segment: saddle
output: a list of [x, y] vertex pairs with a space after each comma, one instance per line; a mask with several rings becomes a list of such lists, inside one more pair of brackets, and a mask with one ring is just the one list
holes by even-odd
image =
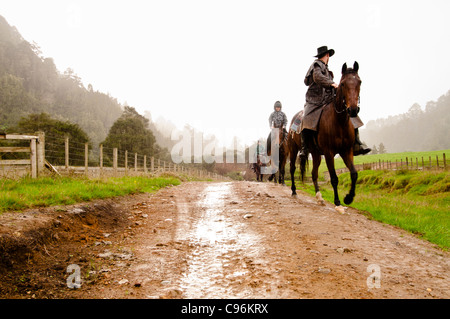
[[303, 117], [303, 110], [301, 110], [296, 116], [290, 128], [290, 133], [293, 133], [300, 134], [301, 128], [301, 124]]

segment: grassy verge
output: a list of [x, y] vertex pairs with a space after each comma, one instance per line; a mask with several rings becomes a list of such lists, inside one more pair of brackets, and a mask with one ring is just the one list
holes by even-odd
[[[354, 164], [358, 165], [366, 163], [377, 163], [380, 161], [395, 163], [406, 162], [407, 157], [409, 161], [409, 164], [413, 163], [413, 167], [416, 167], [416, 159], [417, 159], [419, 167], [422, 167], [422, 157], [424, 160], [424, 164], [427, 169], [430, 165], [429, 160], [431, 157], [431, 167], [436, 167], [436, 155], [439, 159], [439, 164], [442, 168], [443, 164], [443, 154], [445, 153], [447, 158], [446, 159], [447, 165], [450, 166], [450, 150], [438, 150], [440, 151], [416, 152], [391, 153], [359, 156], [354, 156]], [[342, 159], [338, 156], [335, 160], [335, 165], [336, 169], [342, 168], [346, 167]], [[323, 176], [323, 172], [328, 171], [326, 164], [324, 160], [322, 160], [322, 164], [319, 168], [319, 176]], [[310, 161], [310, 170], [312, 167], [312, 161]]]
[[33, 179], [27, 178], [16, 181], [12, 180], [0, 180], [0, 213], [9, 210], [21, 210], [34, 207], [43, 207], [57, 205], [69, 205], [74, 203], [137, 193], [148, 192], [154, 192], [161, 188], [171, 185], [176, 185], [180, 184], [180, 180], [175, 177], [168, 176], [166, 177], [151, 178], [143, 177], [126, 177], [102, 179], [70, 178], [43, 178]]
[[[370, 217], [381, 222], [397, 226], [420, 236], [447, 251], [450, 247], [450, 175], [449, 171], [443, 172], [390, 171], [360, 171], [358, 179], [355, 199], [351, 206], [360, 210], [367, 212]], [[350, 173], [344, 173], [339, 176], [339, 194], [342, 202], [350, 187]], [[321, 192], [325, 200], [333, 202], [333, 191], [329, 182], [321, 186]], [[314, 193], [312, 182], [298, 187], [313, 195]]]

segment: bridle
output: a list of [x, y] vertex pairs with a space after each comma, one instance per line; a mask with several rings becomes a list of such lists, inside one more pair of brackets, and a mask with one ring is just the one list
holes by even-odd
[[[335, 111], [337, 114], [341, 114], [346, 111], [351, 118], [351, 110], [349, 106], [348, 107], [347, 102], [344, 95], [342, 98], [342, 105], [345, 107], [341, 110], [338, 110], [336, 106], [337, 106], [337, 103], [334, 103], [334, 107]], [[358, 101], [356, 114], [358, 114], [360, 110], [360, 95], [358, 95]], [[336, 90], [337, 89], [333, 88], [333, 95], [335, 99], [336, 97]], [[341, 84], [340, 84], [338, 89], [342, 90]], [[342, 80], [341, 83], [343, 83]], [[354, 117], [356, 117], [355, 115]]]

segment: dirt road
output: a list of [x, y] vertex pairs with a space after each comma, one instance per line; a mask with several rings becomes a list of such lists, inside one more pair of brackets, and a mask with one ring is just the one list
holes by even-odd
[[[345, 214], [338, 213], [331, 204], [320, 206], [316, 204], [315, 199], [300, 193], [296, 199], [291, 197], [289, 188], [269, 183], [243, 182], [210, 183], [202, 182], [189, 182], [176, 187], [166, 188], [152, 195], [144, 194], [74, 206], [53, 208], [16, 214], [3, 214], [0, 219], [0, 246], [14, 262], [7, 265], [6, 256], [0, 263], [8, 271], [2, 271], [0, 290], [2, 297], [13, 298], [290, 298], [450, 298], [449, 253], [402, 230], [371, 220], [350, 207]], [[71, 289], [67, 286], [76, 282], [74, 267], [80, 269], [81, 289]], [[21, 243], [24, 253], [18, 255], [12, 247]], [[31, 229], [39, 226], [39, 239]], [[28, 260], [19, 260], [20, 255], [28, 256]]]

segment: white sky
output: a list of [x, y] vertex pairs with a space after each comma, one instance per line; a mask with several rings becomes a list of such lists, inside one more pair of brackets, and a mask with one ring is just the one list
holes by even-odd
[[110, 94], [121, 102], [134, 107], [142, 114], [149, 110], [154, 120], [161, 116], [171, 121], [181, 128], [187, 123], [207, 133], [215, 133], [218, 138], [235, 131], [247, 143], [269, 133], [268, 119], [276, 100], [280, 100], [289, 121], [297, 111], [303, 108], [306, 90], [302, 80], [319, 46], [325, 45], [337, 51], [328, 64], [338, 83], [343, 62], [352, 65], [356, 59], [359, 63], [362, 82], [360, 116], [364, 122], [405, 112], [416, 102], [424, 108], [427, 102], [438, 98], [450, 89], [450, 63], [447, 55], [450, 48], [450, 0], [402, 1], [316, 1], [212, 0], [110, 1], [97, 0], [81, 1], [55, 0], [1, 0], [0, 14], [30, 42], [34, 41], [40, 46], [44, 56], [53, 58], [60, 72], [70, 67], [81, 77], [86, 87], [90, 82], [96, 90]]

